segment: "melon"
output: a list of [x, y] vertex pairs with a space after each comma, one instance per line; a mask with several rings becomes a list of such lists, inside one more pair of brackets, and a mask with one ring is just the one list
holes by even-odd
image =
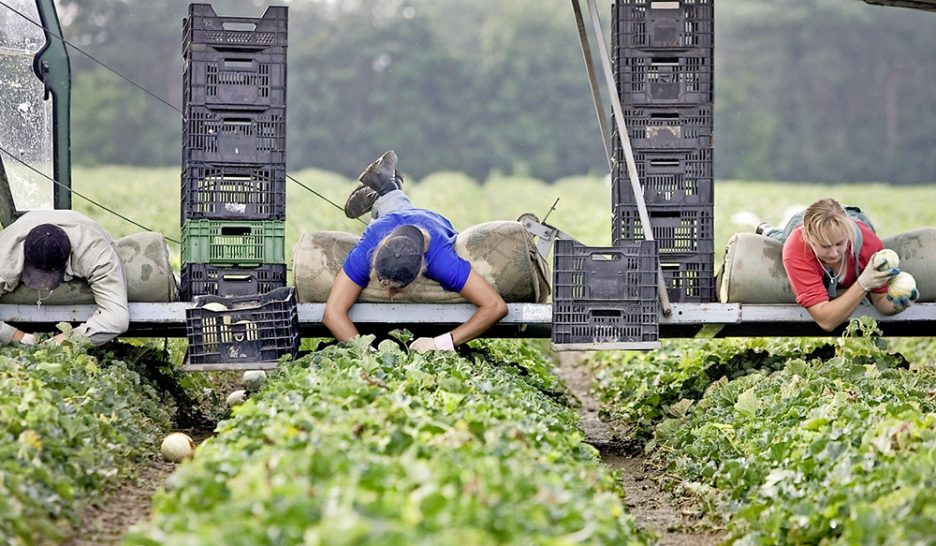
[[916, 283], [914, 277], [910, 274], [906, 272], [900, 272], [889, 281], [887, 293], [892, 299], [909, 298], [911, 297], [913, 292], [916, 288]]
[[872, 261], [876, 270], [881, 271], [888, 269], [893, 269], [898, 267], [900, 262], [898, 254], [892, 249], [885, 248], [875, 253], [872, 257]]
[[191, 437], [183, 433], [175, 432], [166, 436], [162, 442], [160, 450], [163, 457], [170, 462], [178, 463], [190, 458], [194, 455], [195, 444]]
[[230, 393], [227, 397], [226, 401], [226, 405], [230, 408], [243, 404], [247, 398], [247, 391], [243, 390], [237, 390]]
[[267, 377], [266, 372], [262, 370], [248, 370], [243, 373], [241, 379], [241, 383], [248, 392], [257, 392], [264, 383]]

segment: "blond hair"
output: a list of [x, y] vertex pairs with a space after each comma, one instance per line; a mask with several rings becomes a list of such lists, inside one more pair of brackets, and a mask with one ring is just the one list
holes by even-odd
[[853, 247], [855, 243], [855, 232], [852, 221], [847, 215], [842, 205], [837, 201], [831, 198], [825, 198], [815, 202], [806, 209], [803, 218], [803, 237], [805, 242], [821, 245], [830, 245], [836, 243], [843, 233]]

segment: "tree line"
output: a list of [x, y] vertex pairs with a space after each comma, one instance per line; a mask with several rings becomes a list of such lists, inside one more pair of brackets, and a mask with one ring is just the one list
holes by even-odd
[[[548, 180], [579, 174], [608, 172], [570, 2], [528, 0], [294, 0], [289, 3], [288, 92], [288, 167], [292, 171], [310, 166], [355, 176], [364, 164], [388, 147], [400, 153], [405, 171], [417, 178], [439, 170], [462, 171], [481, 181], [494, 172], [528, 175]], [[866, 5], [858, 0], [716, 0], [715, 107], [715, 171], [718, 178], [805, 181], [874, 181], [922, 184], [936, 180], [936, 108], [933, 91], [936, 86], [936, 13]], [[98, 63], [72, 49], [73, 93], [73, 161], [77, 164], [173, 165], [181, 161], [182, 122], [178, 112], [125, 82]], [[66, 39], [177, 107], [182, 105], [181, 27], [189, 3], [176, 0], [59, 0]], [[266, 4], [258, 1], [218, 0], [211, 3], [219, 15], [261, 16]], [[611, 3], [598, 2], [604, 24], [609, 25]]]

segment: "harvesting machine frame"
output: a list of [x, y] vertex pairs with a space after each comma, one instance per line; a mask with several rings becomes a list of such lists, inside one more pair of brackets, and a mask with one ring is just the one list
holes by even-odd
[[[819, 328], [806, 310], [796, 304], [669, 303], [665, 288], [660, 290], [659, 337], [664, 338], [774, 336], [823, 336], [831, 334]], [[57, 180], [53, 200], [55, 208], [71, 208], [69, 130], [70, 70], [68, 58], [53, 0], [36, 0], [47, 43], [35, 57], [34, 70], [45, 86], [45, 99], [53, 99], [53, 178]], [[404, 326], [418, 335], [435, 335], [451, 329], [467, 320], [475, 310], [472, 304], [357, 303], [350, 309], [350, 317], [363, 333], [383, 334]], [[619, 135], [626, 135], [620, 101], [615, 93], [606, 44], [603, 38], [594, 0], [572, 0], [595, 107], [610, 156], [605, 117], [582, 5], [586, 1], [606, 84], [610, 87], [610, 98]], [[129, 303], [130, 325], [126, 337], [184, 337], [186, 333], [186, 310], [194, 305], [190, 302], [167, 303]], [[0, 320], [24, 326], [30, 330], [52, 329], [59, 322], [81, 323], [94, 313], [95, 305], [26, 305], [0, 304]], [[509, 303], [507, 315], [484, 335], [490, 337], [550, 337], [552, 330], [552, 304]], [[871, 315], [886, 336], [932, 336], [936, 329], [936, 303], [918, 303], [902, 313], [885, 317], [873, 309], [861, 307], [854, 316]], [[298, 304], [300, 327], [302, 337], [331, 337], [322, 323], [324, 303]], [[554, 239], [563, 235], [554, 228], [534, 221], [525, 226], [537, 239], [541, 254], [548, 253]], [[863, 0], [868, 3], [912, 8], [936, 12], [936, 0]], [[632, 187], [639, 188], [629, 144], [622, 136]], [[650, 225], [642, 198], [636, 201], [645, 225]], [[614, 348], [605, 343], [593, 348]], [[619, 348], [635, 348], [625, 342]], [[575, 349], [588, 349], [593, 347], [576, 345]]]

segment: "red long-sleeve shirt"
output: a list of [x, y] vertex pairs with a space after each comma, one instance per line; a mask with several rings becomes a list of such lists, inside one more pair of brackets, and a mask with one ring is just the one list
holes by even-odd
[[[830, 299], [822, 278], [826, 273], [812, 249], [803, 239], [803, 229], [800, 225], [790, 234], [783, 247], [783, 264], [798, 304], [807, 308]], [[882, 241], [870, 228], [860, 221], [855, 221], [862, 233], [863, 242], [858, 257], [858, 272], [863, 271], [874, 253], [884, 248]], [[843, 276], [838, 280], [838, 286], [843, 290], [855, 283], [857, 278], [854, 251], [850, 245], [847, 250], [847, 262]], [[878, 293], [886, 293], [887, 287], [885, 286], [871, 291]]]

